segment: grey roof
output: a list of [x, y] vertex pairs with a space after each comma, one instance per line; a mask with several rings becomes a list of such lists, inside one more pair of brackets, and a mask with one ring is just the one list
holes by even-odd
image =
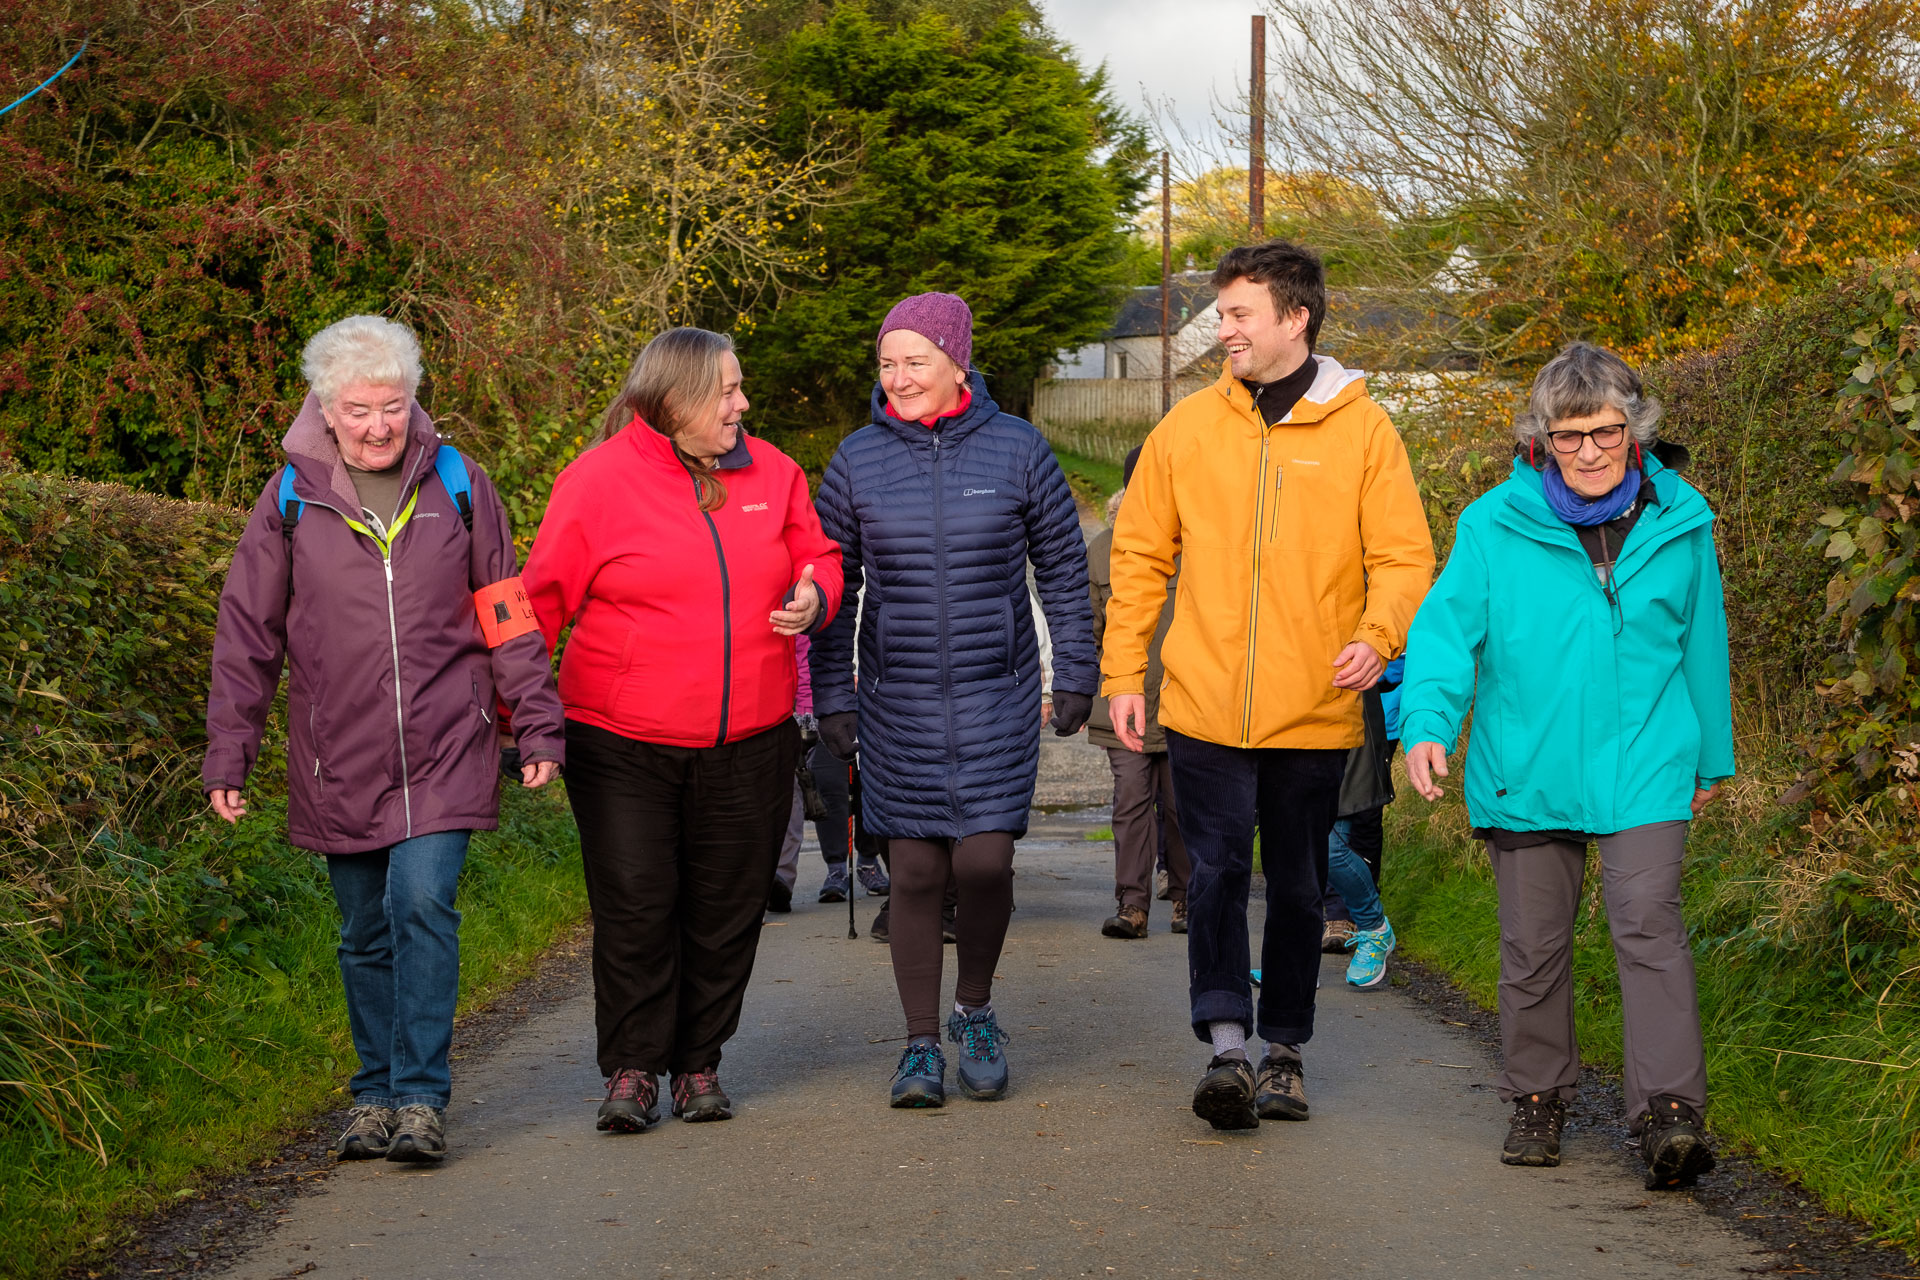
[[[1153, 285], [1134, 288], [1123, 302], [1114, 322], [1102, 336], [1106, 340], [1160, 335], [1161, 331], [1161, 286]], [[1173, 331], [1177, 333], [1195, 316], [1212, 304], [1217, 291], [1210, 282], [1210, 272], [1180, 272], [1174, 274], [1171, 292], [1170, 320]]]

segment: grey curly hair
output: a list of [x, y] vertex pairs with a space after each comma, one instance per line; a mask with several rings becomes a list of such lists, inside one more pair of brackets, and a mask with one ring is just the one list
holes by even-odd
[[1610, 350], [1584, 342], [1572, 342], [1542, 368], [1533, 382], [1527, 409], [1515, 416], [1513, 428], [1516, 441], [1523, 446], [1536, 439], [1542, 443], [1555, 422], [1594, 414], [1606, 408], [1618, 409], [1625, 417], [1632, 439], [1644, 446], [1653, 443], [1663, 410], [1660, 401], [1645, 394], [1640, 375], [1622, 358]]
[[406, 326], [375, 315], [354, 315], [341, 320], [313, 335], [302, 352], [302, 370], [313, 392], [322, 404], [332, 409], [339, 395], [355, 383], [403, 388], [410, 398], [417, 390], [422, 377], [420, 342]]

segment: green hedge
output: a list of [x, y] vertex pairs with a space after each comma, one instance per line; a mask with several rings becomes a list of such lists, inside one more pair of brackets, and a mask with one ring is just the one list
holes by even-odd
[[[334, 955], [337, 918], [321, 861], [284, 842], [284, 756], [266, 750], [249, 791], [254, 813], [234, 828], [208, 814], [196, 782], [212, 632], [227, 557], [245, 519], [240, 512], [172, 501], [113, 487], [0, 469], [0, 676], [0, 995], [0, 1224], [0, 1249], [21, 1274], [47, 1274], [113, 1246], [128, 1221], [280, 1147], [290, 1127], [337, 1103], [353, 1061]], [[476, 838], [461, 885], [463, 1008], [525, 972], [538, 953], [585, 910], [574, 829], [558, 786], [539, 794], [508, 788], [500, 832]]]

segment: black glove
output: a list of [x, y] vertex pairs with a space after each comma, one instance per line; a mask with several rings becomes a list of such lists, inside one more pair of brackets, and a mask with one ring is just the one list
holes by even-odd
[[513, 782], [519, 782], [522, 778], [521, 770], [522, 766], [521, 754], [517, 746], [501, 747], [499, 769], [503, 778]]
[[820, 716], [818, 722], [820, 739], [832, 755], [844, 762], [853, 762], [859, 747], [856, 734], [857, 712], [843, 712]]
[[1073, 736], [1084, 728], [1090, 716], [1093, 699], [1088, 695], [1065, 690], [1055, 689], [1052, 696], [1054, 712], [1051, 722], [1057, 736]]

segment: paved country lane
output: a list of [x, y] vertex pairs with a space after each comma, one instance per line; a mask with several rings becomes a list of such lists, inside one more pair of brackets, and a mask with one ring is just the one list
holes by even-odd
[[1082, 838], [1107, 817], [1085, 810], [1039, 816], [1017, 859], [1016, 911], [996, 991], [1015, 1083], [1009, 1100], [899, 1113], [884, 1103], [903, 1034], [885, 949], [864, 936], [878, 902], [859, 900], [860, 939], [847, 940], [845, 906], [814, 906], [820, 863], [808, 853], [796, 912], [768, 924], [742, 1026], [721, 1071], [739, 1112], [732, 1122], [693, 1126], [670, 1120], [643, 1136], [603, 1136], [591, 1127], [602, 1084], [592, 1062], [591, 993], [583, 987], [533, 1019], [483, 1062], [456, 1065], [450, 1159], [436, 1170], [372, 1164], [343, 1167], [321, 1193], [295, 1201], [266, 1241], [224, 1274], [239, 1280], [370, 1277], [811, 1276], [1428, 1277], [1735, 1277], [1774, 1260], [1681, 1197], [1650, 1197], [1595, 1135], [1573, 1131], [1562, 1169], [1525, 1172], [1497, 1163], [1504, 1122], [1485, 1050], [1394, 992], [1345, 989], [1338, 957], [1326, 960], [1319, 1035], [1307, 1050], [1313, 1121], [1217, 1135], [1186, 1110], [1193, 1081], [1208, 1055], [1185, 1027], [1184, 950], [1159, 902], [1148, 941], [1104, 940], [1097, 925], [1111, 910], [1111, 844]]

